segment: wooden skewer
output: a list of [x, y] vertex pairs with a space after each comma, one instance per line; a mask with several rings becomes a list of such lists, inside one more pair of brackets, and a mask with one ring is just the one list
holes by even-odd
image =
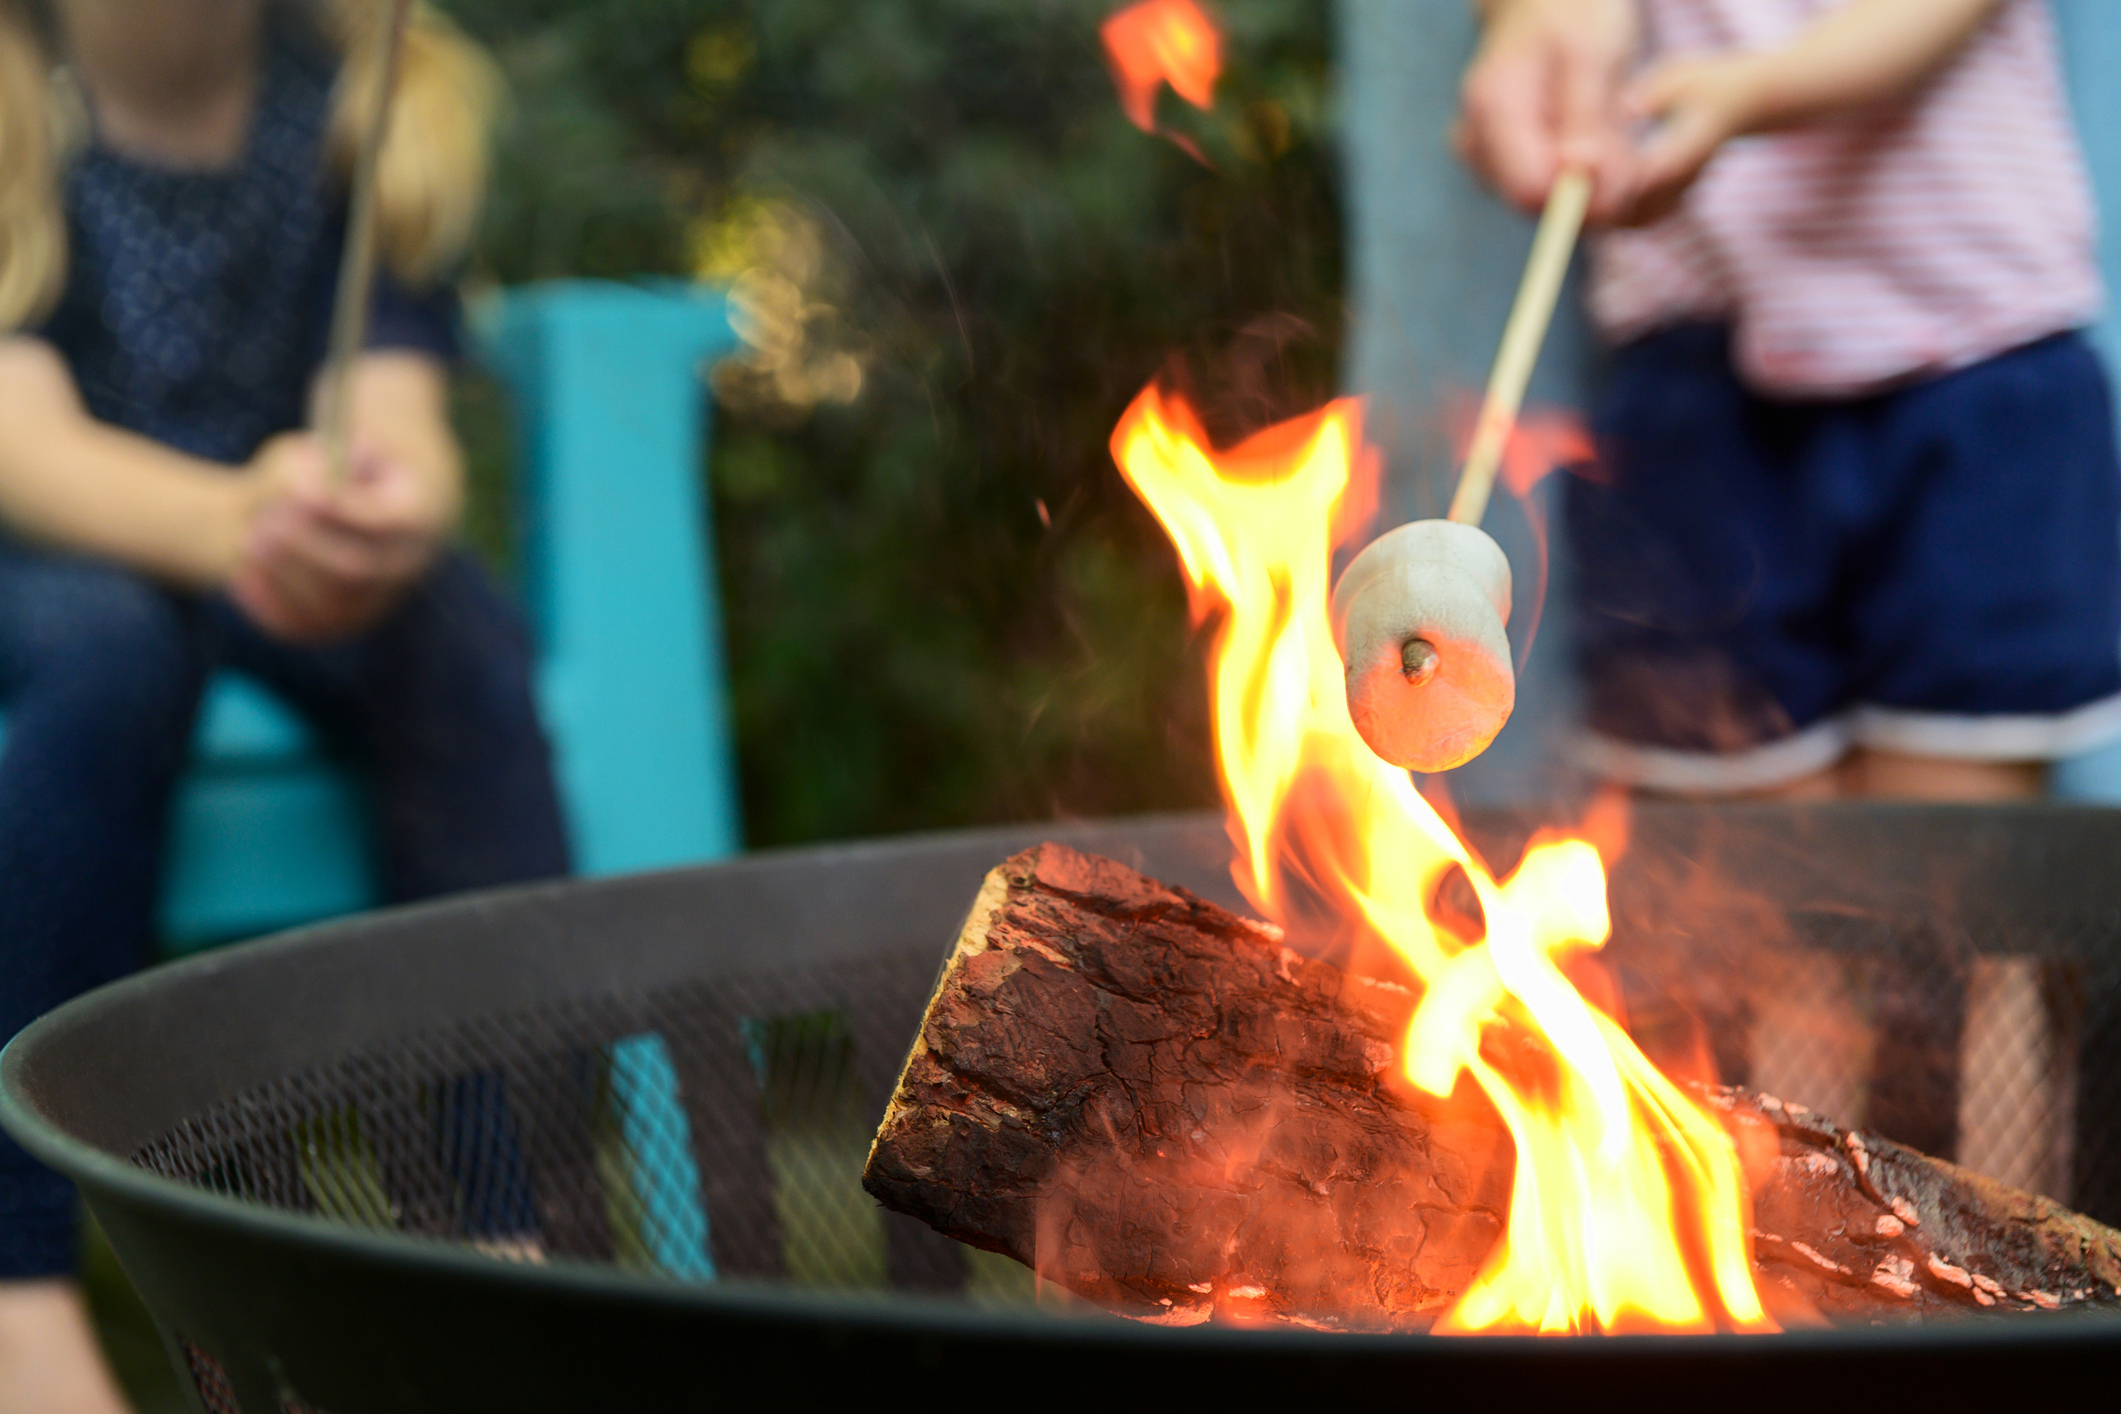
[[1481, 520], [1551, 318], [1588, 205], [1592, 185], [1588, 172], [1573, 167], [1560, 173], [1550, 191], [1490, 374], [1479, 422], [1465, 459], [1448, 513], [1449, 520], [1476, 526]]
[[355, 157], [344, 246], [339, 267], [319, 405], [319, 429], [333, 483], [342, 485], [348, 474], [350, 418], [348, 383], [351, 367], [365, 343], [375, 264], [375, 190], [380, 154], [387, 133], [403, 37], [409, 18], [412, 0], [393, 0], [389, 15], [377, 34], [376, 82], [371, 109]]

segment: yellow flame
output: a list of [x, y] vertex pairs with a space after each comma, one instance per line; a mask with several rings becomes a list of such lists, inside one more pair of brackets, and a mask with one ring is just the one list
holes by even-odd
[[[1445, 1097], [1467, 1076], [1493, 1104], [1516, 1142], [1514, 1188], [1505, 1238], [1439, 1329], [1458, 1331], [1773, 1330], [1753, 1282], [1747, 1234], [1748, 1196], [1731, 1136], [1644, 1057], [1620, 1026], [1586, 1000], [1560, 967], [1571, 955], [1601, 947], [1610, 933], [1603, 864], [1584, 839], [1536, 838], [1510, 877], [1498, 881], [1417, 792], [1409, 776], [1372, 755], [1353, 728], [1329, 623], [1331, 553], [1339, 537], [1368, 517], [1375, 463], [1362, 452], [1359, 403], [1345, 399], [1226, 451], [1213, 451], [1190, 409], [1151, 386], [1127, 410], [1111, 440], [1117, 465], [1172, 538], [1201, 616], [1220, 614], [1212, 654], [1213, 720], [1241, 887], [1268, 917], [1287, 918], [1290, 878], [1300, 878], [1395, 949], [1423, 983], [1402, 1054], [1406, 1076], [1421, 1089]], [[1468, 945], [1431, 919], [1429, 902], [1452, 867], [1463, 868], [1482, 905], [1486, 937]]]

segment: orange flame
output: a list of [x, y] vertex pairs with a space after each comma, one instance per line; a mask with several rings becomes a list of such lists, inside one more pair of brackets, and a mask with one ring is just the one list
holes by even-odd
[[1154, 108], [1158, 86], [1166, 81], [1181, 98], [1204, 111], [1212, 106], [1213, 89], [1221, 67], [1221, 33], [1193, 0], [1144, 0], [1111, 14], [1099, 28], [1119, 88], [1122, 107], [1129, 119], [1145, 132], [1155, 132]]
[[[1526, 600], [1530, 607], [1529, 619], [1519, 637], [1518, 660], [1520, 673], [1539, 629], [1549, 577], [1548, 539], [1545, 516], [1531, 500], [1531, 492], [1550, 474], [1565, 468], [1589, 480], [1604, 481], [1590, 437], [1576, 417], [1553, 409], [1533, 409], [1519, 416], [1506, 437], [1500, 476], [1502, 484], [1524, 507], [1533, 542], [1535, 565], [1533, 591]], [[1466, 393], [1449, 400], [1447, 412], [1456, 459], [1463, 460], [1477, 430], [1481, 404], [1479, 397]]]
[[[1404, 1073], [1419, 1088], [1446, 1097], [1468, 1076], [1494, 1105], [1516, 1142], [1514, 1188], [1506, 1237], [1439, 1329], [1458, 1331], [1774, 1330], [1754, 1287], [1747, 1237], [1747, 1194], [1735, 1145], [1723, 1128], [1650, 1064], [1618, 1024], [1584, 1000], [1559, 965], [1602, 945], [1610, 932], [1603, 867], [1594, 846], [1581, 839], [1538, 837], [1509, 877], [1498, 881], [1417, 792], [1409, 775], [1373, 756], [1352, 727], [1328, 613], [1332, 548], [1364, 520], [1374, 492], [1375, 460], [1361, 449], [1359, 402], [1344, 399], [1223, 453], [1212, 451], [1191, 409], [1150, 386], [1132, 404], [1112, 435], [1114, 460], [1174, 541], [1199, 615], [1221, 613], [1212, 653], [1213, 720], [1241, 887], [1269, 918], [1288, 917], [1290, 878], [1302, 878], [1338, 912], [1390, 944], [1424, 984], [1404, 1045]], [[1432, 919], [1429, 903], [1453, 866], [1463, 869], [1482, 905], [1487, 935], [1470, 945]]]

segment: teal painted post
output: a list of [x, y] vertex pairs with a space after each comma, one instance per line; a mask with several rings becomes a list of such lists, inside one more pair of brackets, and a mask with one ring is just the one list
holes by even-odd
[[659, 1035], [644, 1032], [615, 1042], [610, 1051], [610, 1081], [629, 1160], [628, 1178], [645, 1219], [642, 1239], [648, 1255], [662, 1271], [681, 1280], [707, 1282], [716, 1280], [708, 1215], [704, 1205], [690, 1124], [680, 1098], [678, 1076], [667, 1046]]
[[728, 855], [742, 846], [704, 456], [712, 414], [702, 375], [705, 361], [734, 342], [720, 295], [683, 285], [645, 287], [583, 281], [544, 284], [501, 297], [482, 322], [487, 355], [512, 388], [524, 489], [526, 591], [543, 650], [542, 697], [581, 872], [596, 875], [674, 865]]

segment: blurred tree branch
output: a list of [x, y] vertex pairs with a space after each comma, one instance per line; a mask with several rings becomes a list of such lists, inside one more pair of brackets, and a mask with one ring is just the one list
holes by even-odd
[[750, 839], [757, 844], [1006, 818], [1206, 805], [1215, 799], [1198, 647], [1169, 548], [1111, 467], [1105, 441], [1128, 397], [1159, 371], [1186, 381], [1221, 438], [1316, 404], [1335, 391], [1342, 316], [1341, 222], [1329, 130], [1328, 7], [1294, 0], [1223, 0], [1229, 66], [1208, 114], [1166, 96], [1158, 120], [1191, 139], [1212, 167], [1127, 123], [1098, 49], [1097, 26], [1111, 4], [1061, 0], [451, 0], [450, 11], [499, 54], [515, 96], [477, 274], [491, 280], [682, 273], [731, 285], [748, 349], [716, 375], [722, 410], [711, 467]]

